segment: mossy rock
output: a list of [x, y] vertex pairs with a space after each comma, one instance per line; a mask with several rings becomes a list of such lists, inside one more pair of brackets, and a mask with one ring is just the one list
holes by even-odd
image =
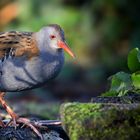
[[61, 119], [64, 127], [70, 137], [71, 140], [133, 140], [139, 140], [140, 138], [140, 105], [139, 103], [127, 104], [107, 103], [66, 103], [61, 106]]

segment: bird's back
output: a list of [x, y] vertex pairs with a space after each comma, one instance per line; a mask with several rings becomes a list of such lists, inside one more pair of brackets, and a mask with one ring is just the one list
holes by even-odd
[[34, 38], [34, 33], [32, 32], [21, 32], [12, 31], [8, 32], [0, 33], [0, 59], [2, 59], [2, 60], [10, 56], [12, 56], [19, 57], [24, 55], [28, 55], [28, 57], [32, 57], [38, 55], [39, 51], [36, 44], [36, 40]]

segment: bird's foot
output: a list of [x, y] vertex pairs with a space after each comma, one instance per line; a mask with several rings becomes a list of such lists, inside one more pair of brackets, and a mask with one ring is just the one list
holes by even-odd
[[15, 130], [18, 125], [19, 127], [19, 124], [22, 124], [27, 126], [31, 128], [41, 139], [42, 140], [43, 140], [43, 138], [41, 134], [36, 127], [37, 126], [32, 123], [31, 122], [30, 120], [26, 118], [22, 118], [17, 115], [10, 107], [6, 102], [4, 99], [5, 92], [4, 94], [4, 92], [0, 92], [0, 102], [5, 109], [11, 117], [13, 119], [6, 125], [3, 124], [5, 123], [1, 122], [0, 121], [0, 126], [4, 126], [4, 127], [7, 126], [11, 126], [11, 125], [15, 127]]
[[42, 127], [38, 125], [38, 126], [33, 124], [29, 119], [21, 117], [18, 117], [18, 118], [11, 120], [9, 123], [8, 122], [6, 126], [14, 126], [16, 130], [17, 126], [20, 126], [18, 125], [23, 124], [22, 127], [27, 126], [33, 130], [37, 135], [38, 136], [39, 136], [41, 140], [44, 140], [42, 134], [38, 131], [37, 126], [38, 128]]

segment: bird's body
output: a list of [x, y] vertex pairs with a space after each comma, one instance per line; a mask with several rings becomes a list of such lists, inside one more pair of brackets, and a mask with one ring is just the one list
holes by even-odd
[[[25, 124], [34, 130], [34, 132], [38, 134], [41, 138], [42, 140], [42, 137], [38, 130], [31, 124], [29, 120], [25, 118], [21, 118], [16, 114], [14, 112], [7, 104], [3, 98], [4, 94], [3, 92], [9, 92], [9, 91], [13, 92], [25, 90], [29, 89], [33, 89], [42, 85], [46, 83], [50, 80], [56, 77], [60, 71], [63, 65], [64, 61], [64, 54], [63, 50], [67, 51], [73, 58], [75, 56], [74, 55], [65, 42], [64, 33], [60, 26], [55, 24], [51, 25], [50, 25], [43, 28], [38, 32], [20, 32], [12, 31], [8, 32], [0, 33], [0, 102], [5, 109], [12, 118], [13, 122], [12, 121], [8, 123], [9, 126], [12, 122], [15, 127], [18, 125], [15, 123], [23, 123]], [[0, 126], [4, 126], [5, 128], [5, 124], [1, 121], [0, 122]]]
[[58, 59], [58, 56], [56, 56], [52, 58], [52, 62], [48, 61], [47, 62], [47, 57], [44, 57], [43, 59], [38, 56], [39, 57], [35, 57], [31, 59], [33, 60], [26, 60], [26, 58], [24, 57], [12, 59], [13, 58], [8, 58], [8, 59], [1, 63], [0, 74], [0, 91], [7, 91], [9, 92], [18, 91], [35, 88], [40, 86], [44, 84], [49, 80], [55, 77], [59, 73], [61, 68], [63, 64], [63, 57]]
[[60, 71], [63, 65], [64, 59], [63, 51], [62, 49], [56, 50], [54, 50], [47, 46], [48, 45], [46, 39], [44, 39], [45, 35], [41, 29], [40, 31], [35, 33], [25, 32], [17, 32], [13, 31], [2, 33], [0, 35], [0, 66], [0, 91], [19, 91], [34, 88], [46, 83], [49, 80], [54, 78]]

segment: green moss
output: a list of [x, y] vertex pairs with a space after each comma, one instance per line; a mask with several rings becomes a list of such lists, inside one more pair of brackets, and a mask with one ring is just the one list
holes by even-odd
[[[66, 126], [69, 126], [65, 129], [69, 130], [69, 134], [70, 134], [73, 140], [75, 140], [80, 136], [82, 136], [82, 134], [85, 130], [83, 126], [83, 125], [87, 125], [89, 122], [91, 117], [93, 117], [93, 116], [97, 118], [97, 117], [101, 115], [100, 114], [98, 111], [99, 108], [100, 110], [100, 106], [99, 104], [95, 105], [97, 104], [92, 104], [92, 108], [91, 109], [91, 104], [81, 104], [79, 107], [79, 104], [76, 103], [72, 104], [67, 104], [64, 106], [63, 107], [64, 111], [65, 109], [68, 111], [63, 112], [65, 117], [66, 115], [65, 120], [64, 118]], [[89, 134], [92, 135], [92, 133], [93, 132], [89, 131]], [[71, 122], [71, 125], [69, 125], [69, 122]], [[94, 110], [94, 114], [93, 112], [92, 110]], [[88, 126], [90, 127], [89, 124]], [[78, 111], [78, 115], [77, 113]]]
[[69, 135], [71, 140], [89, 140], [94, 138], [94, 140], [104, 140], [108, 139], [115, 140], [127, 140], [132, 138], [133, 140], [137, 140], [140, 136], [139, 132], [140, 130], [140, 106], [135, 104], [120, 105], [118, 104], [111, 104], [91, 103], [66, 103], [68, 104], [63, 104], [61, 107], [61, 118], [64, 126]]

